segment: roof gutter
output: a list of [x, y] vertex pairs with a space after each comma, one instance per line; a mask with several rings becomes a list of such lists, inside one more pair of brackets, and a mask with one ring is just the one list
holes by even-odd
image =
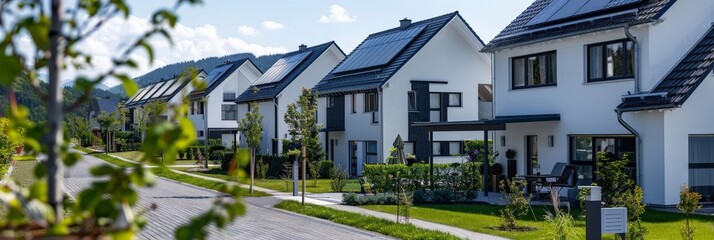
[[622, 113], [626, 112], [621, 109], [615, 109], [617, 116], [618, 122], [626, 129], [636, 137], [636, 147], [635, 152], [636, 164], [636, 178], [637, 182], [636, 183], [642, 187], [644, 192], [644, 186], [642, 186], [641, 170], [642, 166], [642, 157], [641, 148], [642, 142], [640, 133], [636, 130], [622, 118]]

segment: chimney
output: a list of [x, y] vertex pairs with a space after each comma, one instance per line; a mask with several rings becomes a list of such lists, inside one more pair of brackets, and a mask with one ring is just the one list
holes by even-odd
[[307, 45], [303, 44], [302, 44], [300, 45], [299, 46], [299, 51], [305, 51], [307, 49]]
[[412, 20], [407, 18], [403, 18], [405, 19], [400, 20], [400, 26], [403, 30], [404, 29], [410, 26], [412, 22]]

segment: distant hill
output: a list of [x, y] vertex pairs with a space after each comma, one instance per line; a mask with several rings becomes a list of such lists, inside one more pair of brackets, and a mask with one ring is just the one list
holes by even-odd
[[[102, 90], [107, 91], [111, 88], [110, 87], [104, 84], [100, 83], [94, 86], [96, 87], [94, 88]], [[66, 81], [62, 83], [62, 86], [63, 88], [72, 87], [74, 86], [75, 82], [74, 80], [69, 80], [71, 81]]]
[[[160, 81], [173, 78], [174, 76], [179, 74], [185, 69], [189, 67], [194, 67], [198, 69], [202, 69], [207, 72], [211, 71], [214, 67], [226, 62], [238, 60], [245, 58], [249, 58], [261, 71], [265, 71], [273, 65], [283, 54], [268, 55], [257, 57], [251, 53], [239, 53], [220, 57], [211, 57], [198, 60], [194, 60], [170, 64], [156, 69], [134, 79], [141, 87]], [[118, 95], [127, 97], [121, 84], [113, 87], [109, 88], [109, 91]]]

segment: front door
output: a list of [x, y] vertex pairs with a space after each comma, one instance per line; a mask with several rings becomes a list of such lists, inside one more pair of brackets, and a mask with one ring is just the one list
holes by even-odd
[[358, 156], [358, 142], [352, 141], [350, 141], [349, 144], [350, 148], [349, 155], [350, 155], [349, 160], [350, 158], [349, 166], [350, 176], [354, 176], [353, 177], [357, 176]]
[[[526, 136], [526, 152], [525, 157], [526, 155], [525, 167], [526, 175], [534, 175], [534, 168], [537, 168], [539, 166], [538, 161], [538, 151], [537, 136], [533, 135], [534, 136]], [[533, 188], [530, 183], [528, 187], [528, 192], [531, 192]]]

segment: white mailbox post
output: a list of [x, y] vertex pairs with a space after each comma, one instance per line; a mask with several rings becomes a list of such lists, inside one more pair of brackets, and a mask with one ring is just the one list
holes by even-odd
[[621, 207], [616, 207], [614, 208], [603, 208], [601, 214], [601, 232], [604, 234], [623, 234], [627, 233], [628, 228], [627, 223], [627, 208]]

